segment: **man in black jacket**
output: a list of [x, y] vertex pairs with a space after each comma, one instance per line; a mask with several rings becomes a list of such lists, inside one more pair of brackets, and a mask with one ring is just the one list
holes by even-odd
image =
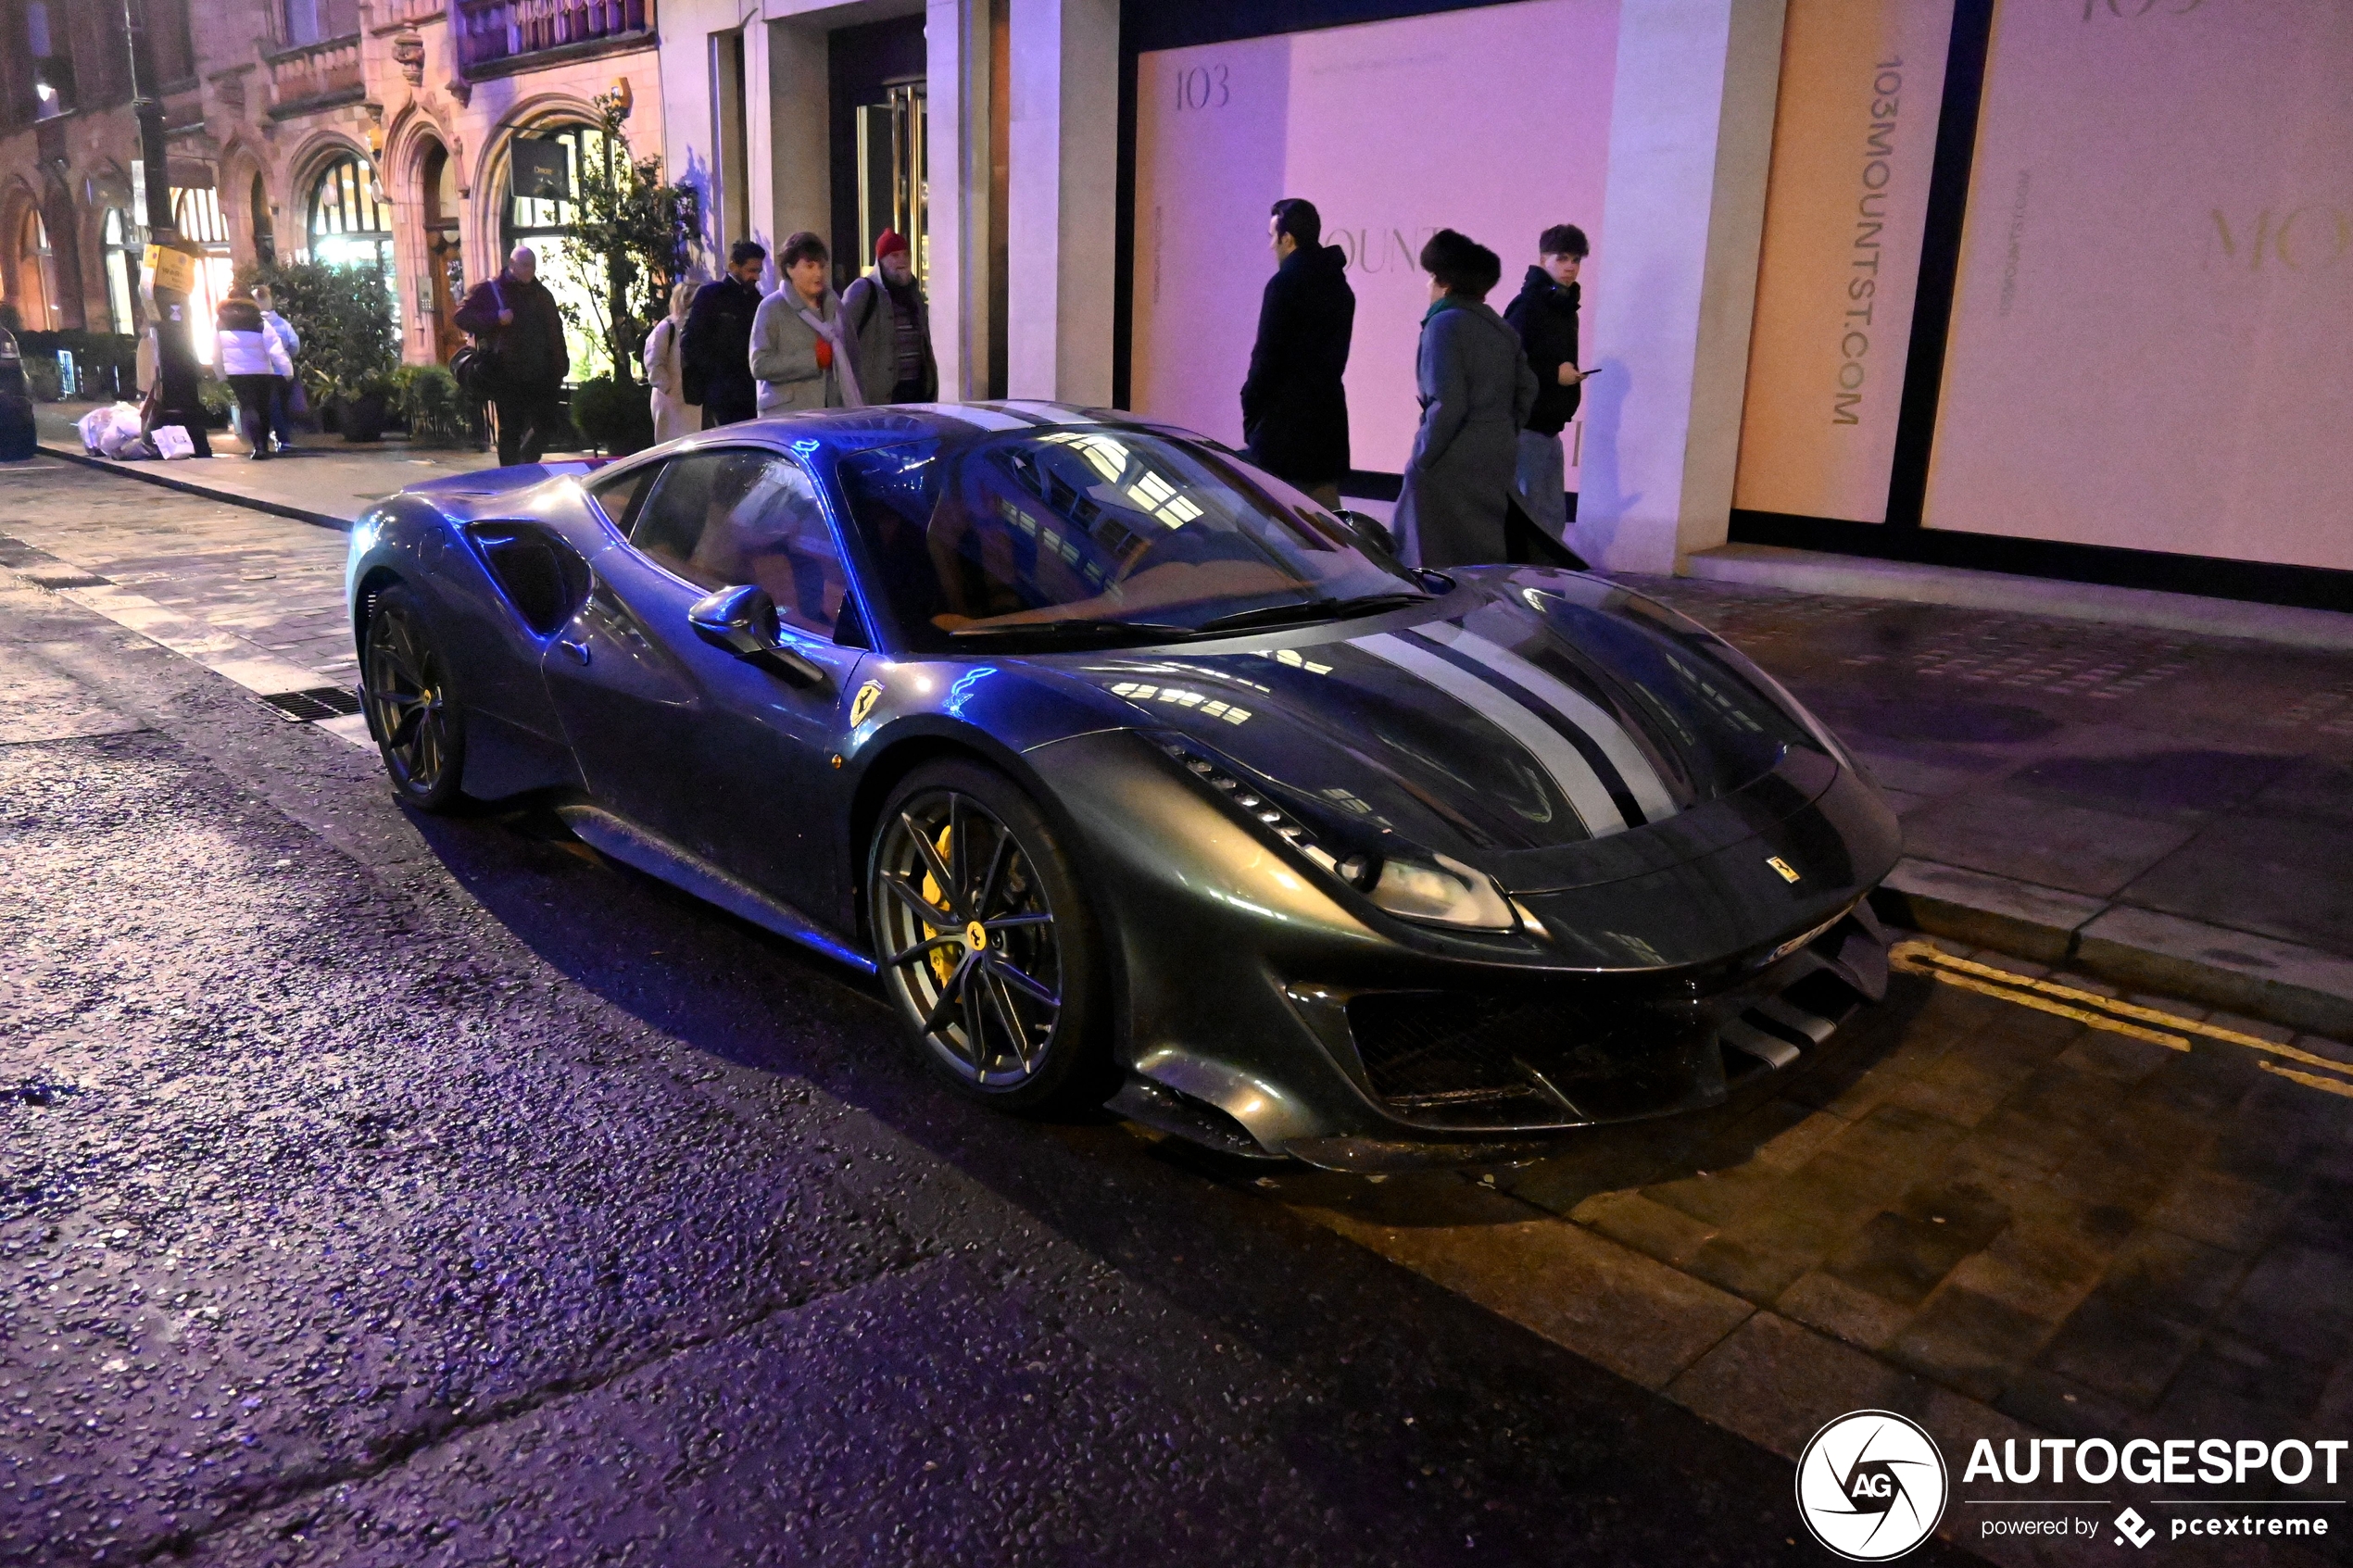
[[455, 323], [490, 349], [495, 369], [491, 399], [497, 414], [498, 458], [502, 466], [540, 461], [548, 436], [565, 427], [560, 392], [570, 367], [561, 315], [549, 291], [535, 279], [536, 256], [530, 247], [516, 247], [499, 278], [476, 285], [456, 314]]
[[1529, 268], [1521, 291], [1503, 314], [1518, 333], [1538, 383], [1538, 397], [1520, 437], [1517, 488], [1529, 517], [1552, 537], [1565, 543], [1568, 519], [1565, 488], [1566, 457], [1561, 433], [1579, 408], [1584, 373], [1579, 367], [1579, 270], [1590, 250], [1586, 234], [1574, 224], [1561, 224], [1546, 229], [1540, 239], [1541, 264]]
[[1320, 245], [1320, 216], [1311, 202], [1289, 197], [1274, 204], [1268, 231], [1278, 267], [1265, 287], [1256, 340], [1241, 395], [1246, 456], [1256, 465], [1300, 488], [1329, 508], [1340, 506], [1340, 483], [1349, 466], [1348, 418], [1342, 379], [1350, 351], [1355, 299], [1345, 277], [1346, 253], [1340, 247]]
[[753, 320], [761, 301], [761, 278], [768, 254], [763, 246], [749, 239], [733, 244], [725, 274], [697, 291], [681, 341], [681, 376], [686, 401], [701, 405], [703, 429], [752, 419], [757, 411], [757, 385], [749, 368], [749, 346]]

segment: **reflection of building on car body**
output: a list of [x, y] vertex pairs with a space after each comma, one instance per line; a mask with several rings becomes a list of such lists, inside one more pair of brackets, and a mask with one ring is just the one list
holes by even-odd
[[591, 474], [531, 468], [433, 481], [380, 504], [354, 535], [350, 585], [371, 720], [399, 792], [422, 807], [541, 791], [592, 846], [862, 969], [875, 971], [930, 1056], [964, 1089], [1009, 1108], [1097, 1102], [1218, 1146], [1347, 1167], [1512, 1158], [1578, 1126], [1712, 1104], [1740, 1077], [1793, 1060], [1884, 983], [1883, 940], [1859, 903], [1897, 855], [1894, 816], [1822, 730], [1741, 655], [1674, 612], [1597, 578], [1535, 568], [1415, 571], [1339, 516], [1206, 441], [1114, 416], [1021, 403], [843, 410], [714, 430]]

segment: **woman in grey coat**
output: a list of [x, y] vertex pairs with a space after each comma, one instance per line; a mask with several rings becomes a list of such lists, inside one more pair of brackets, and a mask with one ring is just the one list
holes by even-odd
[[826, 281], [828, 259], [825, 245], [812, 232], [801, 232], [787, 239], [778, 257], [784, 279], [782, 286], [761, 302], [753, 318], [749, 351], [750, 370], [757, 383], [757, 411], [761, 414], [865, 406], [856, 373], [858, 346], [838, 298]]
[[1402, 557], [1428, 569], [1504, 561], [1510, 553], [1509, 522], [1515, 508], [1518, 438], [1539, 390], [1519, 337], [1483, 299], [1501, 279], [1501, 262], [1494, 253], [1452, 230], [1440, 230], [1420, 252], [1420, 264], [1431, 276], [1431, 306], [1424, 318], [1416, 364], [1422, 420], [1405, 470], [1394, 521]]

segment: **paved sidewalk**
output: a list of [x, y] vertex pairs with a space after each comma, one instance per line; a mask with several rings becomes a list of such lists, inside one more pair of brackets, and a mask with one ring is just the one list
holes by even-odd
[[2353, 1039], [2353, 653], [1973, 609], [1678, 580], [1637, 579], [1639, 584], [1724, 634], [1792, 687], [1855, 751], [1899, 807], [1908, 856], [1892, 881], [1894, 912], [1906, 923], [2049, 963], [2067, 961], [2126, 985], [2166, 990], [2291, 1025]]
[[91, 463], [146, 483], [200, 494], [319, 525], [344, 528], [371, 501], [424, 480], [496, 466], [495, 453], [410, 447], [404, 438], [391, 437], [375, 444], [350, 444], [336, 436], [301, 435], [295, 455], [268, 462], [250, 461], [241, 445], [224, 435], [214, 436], [215, 458], [168, 462], [107, 463], [86, 458], [74, 423], [95, 404], [65, 403], [38, 406], [36, 411], [41, 445], [54, 455]]

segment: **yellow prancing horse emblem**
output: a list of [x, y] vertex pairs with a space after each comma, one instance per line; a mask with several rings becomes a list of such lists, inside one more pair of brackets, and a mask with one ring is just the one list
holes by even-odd
[[1780, 857], [1768, 857], [1767, 863], [1773, 870], [1787, 883], [1795, 884], [1800, 879], [1800, 873]]
[[860, 687], [853, 696], [849, 711], [849, 721], [853, 728], [863, 722], [873, 710], [883, 692], [883, 684], [877, 681], [869, 681]]

